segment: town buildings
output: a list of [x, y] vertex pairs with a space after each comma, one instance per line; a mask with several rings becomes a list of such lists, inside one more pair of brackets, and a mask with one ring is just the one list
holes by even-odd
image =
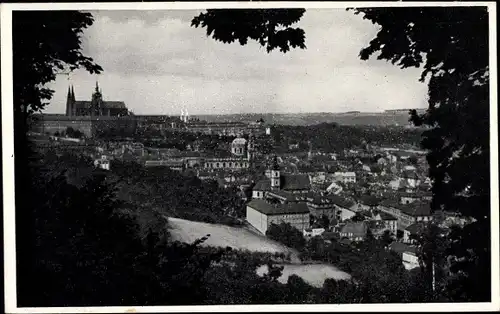
[[346, 184], [351, 183], [355, 183], [356, 181], [356, 173], [354, 172], [336, 172], [335, 171], [334, 176], [336, 180]]
[[33, 132], [52, 135], [66, 132], [69, 128], [80, 131], [85, 137], [89, 138], [94, 137], [100, 134], [104, 134], [112, 131], [124, 135], [131, 135], [135, 132], [137, 125], [137, 121], [122, 101], [107, 101], [103, 100], [102, 91], [96, 82], [96, 88], [92, 96], [90, 101], [78, 101], [75, 99], [74, 88], [69, 88], [66, 103], [66, 111], [64, 115], [58, 114], [44, 114], [32, 115], [30, 123], [30, 127]]
[[403, 230], [412, 224], [419, 222], [429, 222], [433, 220], [432, 212], [431, 211], [429, 202], [420, 201], [416, 201], [411, 203], [406, 204], [402, 204], [397, 201], [388, 199], [380, 201], [382, 202], [377, 207], [377, 209], [383, 212], [388, 213], [394, 216], [398, 219], [398, 229]]
[[350, 241], [354, 241], [358, 242], [364, 240], [366, 236], [368, 228], [367, 224], [364, 222], [347, 222], [342, 228], [340, 232], [340, 237], [349, 239]]
[[305, 203], [287, 203], [283, 204], [279, 203], [273, 204], [261, 199], [253, 199], [246, 205], [246, 221], [249, 223], [260, 232], [264, 235], [272, 223], [273, 224], [288, 223], [299, 230], [304, 230], [309, 228], [309, 209]]
[[388, 250], [389, 249], [397, 253], [401, 256], [403, 265], [407, 270], [411, 270], [415, 268], [420, 267], [419, 260], [416, 252], [416, 248], [415, 246], [411, 246], [403, 243], [397, 242], [392, 242], [389, 246]]
[[103, 98], [102, 89], [100, 89], [98, 84], [96, 81], [96, 87], [91, 97], [91, 101], [79, 101], [75, 100], [74, 87], [68, 88], [68, 92], [66, 106], [66, 116], [72, 117], [73, 116], [93, 116], [97, 117], [104, 116], [111, 117], [128, 116], [129, 112], [123, 101], [105, 101]]

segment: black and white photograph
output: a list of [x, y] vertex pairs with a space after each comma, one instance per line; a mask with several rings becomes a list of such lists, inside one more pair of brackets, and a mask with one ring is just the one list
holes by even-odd
[[247, 2], [69, 3], [1, 4], [2, 133], [5, 313], [248, 311], [445, 311], [500, 310], [496, 28], [495, 2]]

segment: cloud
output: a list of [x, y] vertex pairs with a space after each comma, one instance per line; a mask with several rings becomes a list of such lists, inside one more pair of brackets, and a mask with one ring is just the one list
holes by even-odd
[[[378, 27], [343, 9], [318, 9], [307, 11], [298, 25], [305, 30], [307, 50], [296, 49], [284, 54], [278, 51], [268, 53], [254, 41], [242, 47], [239, 43], [224, 44], [207, 37], [204, 29], [190, 27], [190, 20], [200, 11], [101, 11], [94, 13], [96, 23], [84, 33], [84, 53], [94, 58], [106, 70], [98, 77], [107, 99], [123, 100], [137, 114], [177, 114], [181, 107], [188, 108], [191, 114], [253, 112], [330, 112], [354, 110], [367, 111], [413, 107], [424, 107], [427, 90], [426, 86], [418, 81], [419, 69], [401, 69], [387, 62], [373, 59], [366, 61], [359, 60], [359, 53], [377, 33]], [[77, 96], [89, 100], [96, 78], [78, 70], [71, 77], [71, 82], [78, 87]], [[61, 77], [52, 86], [57, 91], [48, 112], [63, 112], [68, 81]]]

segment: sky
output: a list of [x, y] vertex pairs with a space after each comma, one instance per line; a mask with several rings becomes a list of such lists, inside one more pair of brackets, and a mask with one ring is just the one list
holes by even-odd
[[367, 61], [360, 60], [359, 53], [377, 34], [378, 26], [344, 9], [309, 9], [295, 26], [305, 30], [307, 49], [295, 49], [285, 54], [278, 51], [267, 53], [266, 49], [251, 41], [243, 47], [239, 43], [225, 44], [208, 37], [205, 29], [190, 27], [191, 19], [203, 11], [197, 10], [127, 11], [93, 11], [95, 22], [82, 35], [83, 53], [93, 58], [105, 70], [99, 75], [91, 75], [80, 69], [68, 75], [60, 75], [48, 86], [56, 91], [46, 113], [64, 113], [67, 91], [70, 84], [74, 85], [76, 100], [90, 100], [97, 80], [102, 90], [104, 100], [122, 100], [134, 114], [180, 114], [182, 108], [191, 115], [202, 114], [326, 112], [338, 112], [355, 111], [376, 112], [389, 109], [426, 108], [427, 86], [418, 81], [421, 69], [403, 69], [375, 57]]

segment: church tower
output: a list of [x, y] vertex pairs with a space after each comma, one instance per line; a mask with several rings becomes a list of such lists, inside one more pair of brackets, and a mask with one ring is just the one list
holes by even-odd
[[71, 93], [71, 89], [68, 85], [68, 91], [66, 105], [66, 116], [72, 116], [73, 114], [73, 98]]
[[277, 156], [274, 156], [273, 161], [271, 168], [271, 177], [270, 175], [271, 183], [271, 189], [274, 190], [278, 190], [282, 187], [280, 186], [281, 180], [281, 178], [280, 171], [277, 159]]
[[76, 116], [76, 110], [75, 106], [76, 100], [74, 92], [74, 87], [72, 84], [71, 89], [71, 98], [72, 102], [71, 107], [71, 114], [72, 116]]
[[254, 149], [254, 140], [252, 135], [250, 135], [247, 144], [247, 150], [246, 148], [247, 156], [247, 160], [250, 161], [252, 160], [252, 156]]
[[96, 82], [96, 87], [95, 91], [92, 95], [91, 106], [91, 108], [89, 108], [92, 116], [100, 116], [101, 114], [102, 96], [102, 94], [99, 88], [98, 82]]

